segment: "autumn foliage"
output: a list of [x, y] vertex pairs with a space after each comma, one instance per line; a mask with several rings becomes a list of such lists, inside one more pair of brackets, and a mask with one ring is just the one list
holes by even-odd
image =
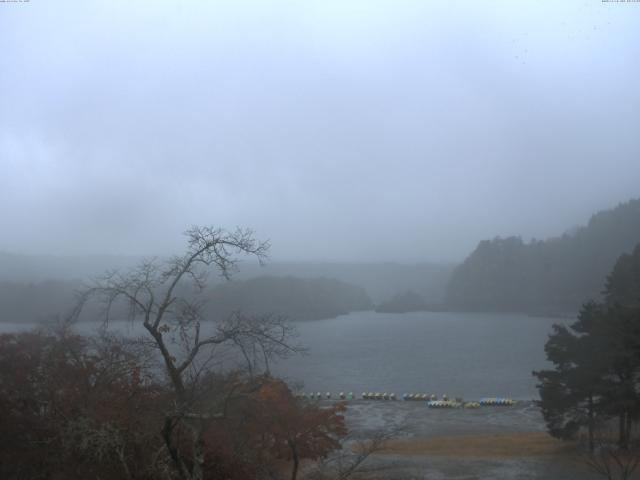
[[[85, 338], [66, 331], [0, 335], [0, 479], [125, 479], [180, 478], [162, 434], [174, 400], [172, 390], [163, 375], [154, 375], [150, 353], [140, 344], [111, 336]], [[326, 408], [296, 398], [285, 383], [267, 376], [250, 377], [235, 372], [224, 374], [209, 374], [190, 385], [190, 403], [203, 413], [206, 405], [221, 413], [202, 422], [205, 447], [204, 478], [240, 479], [278, 477], [296, 478], [302, 459], [317, 460], [342, 447], [339, 440], [347, 434], [343, 414], [345, 407], [339, 404]], [[192, 437], [181, 430], [186, 428], [185, 420], [175, 424], [171, 437], [173, 453], [188, 459], [194, 447]]]
[[151, 428], [157, 420], [165, 395], [162, 389], [144, 376], [139, 353], [125, 342], [106, 336], [98, 340], [87, 339], [67, 332], [31, 333], [0, 336], [0, 431], [0, 471], [2, 478], [93, 478], [107, 474], [112, 478], [127, 477], [144, 478], [153, 474], [145, 471], [152, 451], [147, 445], [159, 444]]

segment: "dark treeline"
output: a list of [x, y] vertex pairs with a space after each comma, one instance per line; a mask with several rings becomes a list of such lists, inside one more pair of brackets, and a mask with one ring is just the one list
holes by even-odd
[[267, 312], [288, 317], [295, 320], [313, 320], [329, 318], [355, 311], [373, 309], [372, 302], [364, 289], [337, 280], [324, 278], [310, 279], [303, 279], [291, 277], [261, 277], [247, 280], [229, 282], [216, 286], [208, 296], [207, 309], [213, 318], [223, 318], [239, 310], [249, 314], [262, 314]]
[[[212, 302], [211, 314], [220, 315], [247, 305], [253, 310], [272, 311], [300, 320], [327, 318], [353, 311], [373, 308], [373, 302], [379, 303], [410, 290], [430, 302], [438, 304], [443, 301], [445, 286], [454, 267], [446, 264], [348, 263], [273, 262], [261, 267], [249, 264], [243, 266], [234, 278], [237, 285], [228, 285], [214, 274], [210, 279], [212, 298], [220, 302], [221, 307]], [[37, 322], [57, 316], [64, 317], [75, 302], [74, 293], [83, 283], [79, 278], [92, 278], [110, 267], [125, 271], [144, 260], [140, 257], [63, 257], [12, 255], [0, 252], [0, 322]], [[273, 298], [279, 298], [277, 305]]]
[[[235, 277], [238, 281], [264, 276], [281, 277], [288, 276], [300, 278], [331, 278], [364, 288], [373, 301], [378, 303], [410, 289], [421, 295], [429, 302], [441, 302], [445, 295], [445, 287], [456, 265], [447, 263], [427, 263], [363, 262], [359, 263], [339, 262], [284, 262], [272, 260], [261, 266], [250, 264], [243, 265]], [[22, 284], [40, 284], [46, 281], [59, 281], [79, 283], [79, 279], [91, 278], [108, 269], [128, 269], [140, 263], [144, 257], [124, 256], [72, 256], [22, 255], [0, 252], [0, 282], [12, 282]], [[211, 278], [212, 283], [221, 282], [221, 279]]]
[[599, 300], [604, 279], [620, 255], [631, 250], [640, 240], [640, 200], [632, 200], [611, 210], [603, 211], [593, 215], [588, 224], [562, 236], [544, 241], [533, 240], [526, 244], [520, 237], [497, 238], [480, 242], [475, 250], [454, 272], [447, 288], [447, 303], [451, 308], [480, 311], [521, 311], [532, 313], [548, 314], [577, 312], [581, 304], [591, 299]]
[[243, 279], [264, 275], [275, 276], [292, 276], [302, 278], [332, 278], [364, 288], [374, 302], [379, 303], [410, 290], [424, 297], [426, 301], [438, 303], [443, 302], [445, 295], [445, 289], [455, 265], [447, 263], [396, 263], [392, 262], [378, 263], [296, 262], [272, 262], [262, 268], [247, 266], [239, 273], [238, 278]]
[[141, 261], [142, 257], [136, 256], [100, 255], [80, 256], [29, 255], [0, 252], [0, 281], [9, 281], [21, 283], [40, 283], [47, 280], [76, 281], [92, 277], [108, 269], [123, 269], [132, 267]]
[[73, 307], [75, 301], [74, 292], [82, 286], [80, 282], [57, 280], [49, 280], [41, 282], [21, 283], [5, 281], [0, 282], [0, 322], [6, 322], [25, 323], [47, 321], [53, 317], [68, 314]]
[[[329, 318], [355, 311], [372, 309], [374, 305], [364, 289], [333, 279], [304, 279], [289, 277], [260, 277], [252, 279], [220, 283], [208, 289], [203, 299], [208, 316], [212, 319], [224, 318], [236, 311], [255, 314], [270, 313], [287, 317], [293, 320], [312, 320]], [[75, 281], [48, 280], [43, 282], [31, 283], [0, 282], [0, 321], [22, 323], [46, 321], [56, 317], [64, 318], [72, 311], [77, 299], [74, 293], [83, 286], [81, 282]], [[83, 318], [87, 320], [95, 319], [99, 313], [96, 308], [90, 306]], [[124, 318], [124, 308], [115, 312], [115, 318]]]
[[640, 243], [631, 253], [621, 256], [606, 281], [603, 301], [584, 303], [576, 322], [569, 326], [556, 325], [545, 347], [548, 359], [553, 363], [555, 369], [533, 372], [539, 381], [540, 405], [549, 430], [552, 435], [564, 439], [574, 439], [582, 432], [586, 430], [590, 452], [602, 451], [603, 444], [610, 444], [612, 439], [610, 432], [617, 430], [617, 446], [626, 451], [634, 444], [633, 427], [640, 419]]

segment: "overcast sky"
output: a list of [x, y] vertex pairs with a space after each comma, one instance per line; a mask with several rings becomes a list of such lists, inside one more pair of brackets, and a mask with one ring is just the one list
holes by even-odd
[[480, 239], [514, 234], [545, 239], [587, 221], [591, 213], [640, 195], [640, 3], [604, 3], [600, 0], [512, 1], [299, 0], [283, 1], [33, 1], [0, 5], [0, 250], [23, 253], [80, 254], [163, 254], [182, 250], [181, 232], [191, 224], [250, 227], [272, 242], [272, 258], [283, 260], [462, 260]]

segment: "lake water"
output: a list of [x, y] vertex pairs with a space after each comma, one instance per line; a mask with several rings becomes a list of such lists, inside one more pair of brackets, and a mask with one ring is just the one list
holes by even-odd
[[[399, 314], [381, 314], [373, 312], [359, 312], [327, 320], [296, 323], [300, 335], [298, 342], [310, 349], [308, 355], [295, 357], [272, 366], [274, 373], [294, 383], [303, 382], [305, 391], [337, 392], [342, 391], [360, 393], [364, 391], [393, 392], [397, 395], [413, 392], [443, 394], [473, 399], [489, 396], [507, 396], [516, 399], [530, 399], [538, 397], [531, 371], [549, 366], [545, 360], [544, 345], [554, 323], [569, 323], [567, 319], [534, 318], [516, 314], [497, 314], [430, 312]], [[0, 324], [0, 332], [30, 329], [34, 325]], [[133, 331], [123, 323], [113, 323], [114, 328], [130, 333], [142, 332], [137, 329]], [[95, 328], [93, 324], [79, 324], [78, 329], [85, 334]]]
[[[441, 313], [380, 314], [373, 312], [359, 312], [328, 320], [297, 323], [298, 341], [309, 349], [309, 355], [295, 357], [274, 365], [273, 372], [293, 383], [304, 382], [304, 391], [355, 392], [358, 396], [362, 391], [434, 393], [476, 399], [486, 396], [508, 396], [520, 400], [536, 399], [537, 393], [531, 371], [548, 367], [543, 347], [554, 323], [571, 323], [566, 319], [533, 318], [515, 314]], [[476, 410], [436, 410], [427, 408], [424, 402], [381, 402], [356, 400], [348, 404], [347, 423], [352, 435], [368, 438], [373, 432], [402, 426], [408, 436], [421, 438], [485, 434], [493, 435], [545, 431], [545, 425], [539, 410], [530, 402], [521, 402], [512, 408], [487, 407]], [[596, 479], [581, 462], [562, 457], [449, 458], [414, 455], [382, 455], [369, 459], [369, 467], [384, 468], [386, 479], [416, 478], [432, 479], [453, 478], [486, 480], [500, 478], [527, 480], [557, 479], [561, 480]], [[125, 322], [112, 322], [111, 328], [130, 335], [145, 333], [139, 325], [133, 327]], [[0, 332], [27, 330], [35, 325], [0, 324]], [[87, 334], [96, 330], [97, 324], [83, 323], [77, 325], [78, 332]]]
[[566, 319], [535, 318], [516, 314], [495, 314], [422, 312], [403, 314], [380, 314], [372, 312], [359, 312], [333, 319], [299, 324], [300, 341], [309, 347], [309, 355], [276, 365], [276, 372], [292, 380], [303, 381], [305, 391], [352, 391], [359, 394], [364, 391], [394, 392], [398, 394], [416, 392], [443, 394], [473, 399], [489, 396], [507, 396], [517, 399], [530, 399], [538, 397], [531, 371], [548, 367], [543, 348], [554, 323], [569, 323]]

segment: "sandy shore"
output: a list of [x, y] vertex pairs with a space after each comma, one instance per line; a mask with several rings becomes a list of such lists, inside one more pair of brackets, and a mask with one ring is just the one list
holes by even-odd
[[405, 433], [386, 444], [386, 448], [369, 459], [366, 468], [372, 473], [361, 478], [392, 480], [494, 480], [498, 479], [521, 480], [596, 480], [600, 477], [589, 470], [577, 453], [575, 445], [557, 440], [548, 435], [541, 413], [533, 402], [523, 401], [510, 408], [495, 408], [436, 410], [417, 402], [358, 402], [349, 403], [347, 418], [349, 429], [359, 435], [358, 439], [365, 440], [381, 430], [398, 428]]
[[443, 436], [428, 438], [414, 438], [391, 441], [380, 454], [403, 455], [416, 455], [478, 459], [508, 459], [530, 457], [544, 457], [553, 456], [574, 459], [576, 452], [574, 444], [560, 441], [543, 432], [519, 432], [517, 433], [500, 434]]

